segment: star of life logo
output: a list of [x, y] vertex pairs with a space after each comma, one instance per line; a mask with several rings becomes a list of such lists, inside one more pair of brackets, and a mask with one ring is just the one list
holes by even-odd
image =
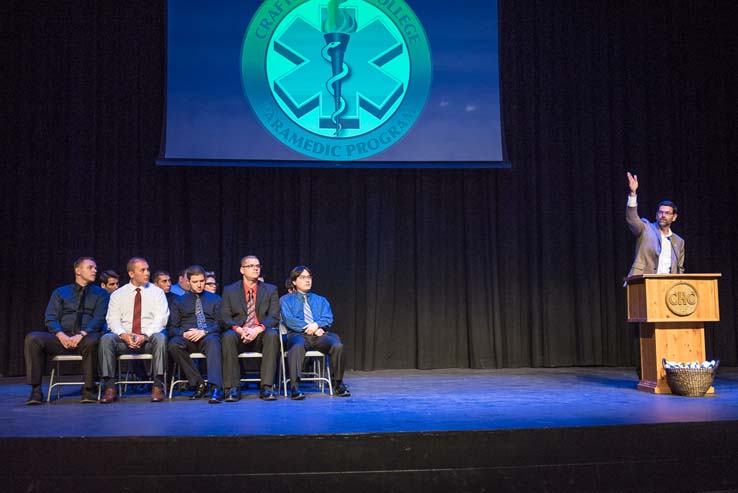
[[430, 89], [432, 71], [430, 49], [424, 29], [410, 7], [403, 0], [266, 0], [253, 16], [245, 33], [241, 56], [242, 81], [245, 94], [262, 125], [282, 144], [308, 157], [322, 160], [349, 161], [369, 157], [394, 145], [409, 131], [421, 113]]

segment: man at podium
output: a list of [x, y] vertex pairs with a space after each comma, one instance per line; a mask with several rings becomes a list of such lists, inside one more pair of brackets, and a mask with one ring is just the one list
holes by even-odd
[[651, 222], [638, 216], [637, 201], [638, 177], [627, 172], [630, 192], [628, 198], [626, 210], [626, 220], [630, 230], [637, 238], [633, 263], [628, 276], [647, 274], [679, 274], [684, 273], [685, 242], [681, 237], [671, 231], [671, 225], [677, 220], [677, 206], [673, 202], [666, 200], [659, 203], [655, 221]]

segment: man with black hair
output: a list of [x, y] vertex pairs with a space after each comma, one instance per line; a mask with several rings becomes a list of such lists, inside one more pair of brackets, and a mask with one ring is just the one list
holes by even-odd
[[[206, 277], [205, 269], [197, 264], [187, 268], [185, 273], [190, 285], [190, 291], [179, 297], [173, 302], [169, 326], [169, 335], [168, 352], [188, 378], [189, 384], [196, 389], [190, 399], [200, 399], [209, 394], [209, 403], [214, 404], [221, 403], [224, 397], [222, 386], [221, 339], [222, 324], [221, 313], [221, 297], [204, 290]], [[200, 372], [189, 356], [194, 352], [204, 353], [206, 357], [208, 383], [207, 387]]]
[[101, 273], [98, 280], [100, 287], [106, 290], [109, 294], [118, 289], [119, 285], [119, 281], [120, 277], [115, 271], [111, 270], [106, 270]]
[[291, 272], [289, 276], [296, 291], [281, 297], [281, 309], [282, 323], [289, 330], [286, 336], [288, 351], [287, 355], [291, 388], [291, 400], [302, 400], [306, 396], [299, 390], [300, 374], [307, 350], [317, 350], [329, 355], [331, 368], [333, 392], [335, 396], [346, 397], [352, 395], [343, 381], [344, 368], [343, 345], [338, 334], [329, 331], [333, 323], [333, 314], [330, 304], [326, 298], [311, 292], [313, 278], [311, 268], [304, 266], [297, 266]]

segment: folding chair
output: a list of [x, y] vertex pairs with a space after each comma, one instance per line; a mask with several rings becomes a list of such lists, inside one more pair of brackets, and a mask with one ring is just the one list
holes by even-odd
[[[260, 352], [243, 352], [238, 355], [238, 359], [259, 359], [263, 357], [263, 354]], [[245, 382], [261, 382], [261, 376], [259, 373], [258, 377], [253, 377], [249, 378], [246, 372], [247, 378], [240, 378], [240, 382], [244, 383]]]
[[[56, 398], [60, 399], [60, 393], [61, 389], [58, 387], [67, 385], [84, 386], [85, 382], [83, 381], [62, 381], [61, 364], [67, 362], [82, 362], [82, 355], [57, 355], [52, 358], [52, 362], [53, 364], [49, 382], [49, 386], [47, 394], [47, 402], [51, 402], [51, 398], [52, 390], [57, 387]], [[98, 389], [98, 401], [100, 398], [100, 391], [101, 393], [99, 382], [96, 382]], [[55, 375], [58, 377], [59, 381], [54, 383]]]
[[[172, 375], [171, 380], [169, 391], [168, 399], [172, 400], [173, 391], [175, 386], [179, 384], [188, 382], [188, 379], [181, 379], [180, 369], [175, 361], [174, 366], [174, 370]], [[206, 355], [202, 353], [190, 353], [190, 359], [195, 360], [206, 360]], [[205, 383], [208, 384], [207, 379], [205, 379]]]
[[[301, 381], [304, 382], [308, 381], [317, 382], [321, 392], [325, 392], [326, 384], [329, 391], [329, 395], [333, 395], [329, 361], [326, 354], [320, 351], [314, 350], [310, 350], [305, 352], [305, 359], [312, 368], [306, 372], [302, 372]], [[280, 370], [283, 377], [278, 381], [284, 386], [284, 395], [287, 396], [287, 384], [290, 379], [287, 377], [285, 359], [286, 361], [287, 354], [284, 349], [283, 335], [287, 334], [288, 330], [281, 322], [279, 328], [280, 336], [279, 338], [280, 342], [281, 360]]]
[[[127, 362], [137, 360], [153, 360], [153, 354], [144, 353], [142, 354], [122, 354], [117, 357], [117, 375], [118, 379], [115, 383], [118, 387], [118, 394], [122, 397], [124, 387], [127, 391], [128, 384], [153, 384], [155, 383], [153, 379], [145, 380], [130, 380], [130, 367], [128, 367], [124, 379], [122, 372], [122, 362], [127, 361]], [[166, 375], [164, 375], [164, 381], [166, 381]]]

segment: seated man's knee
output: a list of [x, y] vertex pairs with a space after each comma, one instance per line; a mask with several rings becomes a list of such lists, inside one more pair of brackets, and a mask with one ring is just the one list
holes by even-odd
[[119, 338], [117, 335], [111, 332], [108, 332], [101, 337], [99, 342], [101, 346], [104, 345], [111, 345], [116, 343]]
[[149, 340], [153, 345], [158, 346], [165, 346], [167, 341], [166, 337], [162, 332], [158, 332], [149, 336]]

